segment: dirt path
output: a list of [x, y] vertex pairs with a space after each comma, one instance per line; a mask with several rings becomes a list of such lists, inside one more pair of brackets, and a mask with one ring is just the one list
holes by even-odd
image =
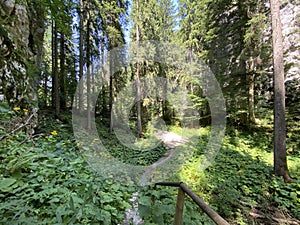
[[[157, 134], [157, 138], [161, 140], [165, 145], [168, 149], [168, 150], [163, 157], [162, 157], [157, 161], [149, 166], [147, 168], [142, 176], [141, 183], [142, 187], [148, 183], [148, 180], [151, 175], [152, 171], [156, 169], [156, 167], [157, 167], [162, 164], [172, 156], [176, 148], [176, 147], [189, 141], [189, 139], [176, 134], [176, 133], [165, 131], [158, 131]], [[144, 223], [143, 219], [139, 216], [138, 207], [138, 198], [139, 192], [135, 192], [132, 197], [129, 201], [132, 206], [133, 207], [125, 211], [125, 219], [122, 225], [129, 225], [132, 223], [131, 222], [135, 225], [143, 224]]]
[[181, 136], [173, 132], [165, 131], [158, 131], [157, 134], [158, 139], [162, 140], [162, 141], [165, 145], [171, 149], [174, 148], [178, 147], [180, 145], [185, 143], [189, 141], [189, 139]]
[[141, 185], [144, 186], [148, 183], [152, 172], [153, 171], [159, 166], [172, 157], [174, 152], [175, 152], [176, 147], [189, 141], [188, 139], [178, 135], [176, 133], [165, 131], [158, 131], [157, 134], [157, 138], [161, 140], [165, 145], [168, 149], [164, 156], [162, 156], [159, 160], [147, 167], [147, 168], [142, 176], [141, 181]]

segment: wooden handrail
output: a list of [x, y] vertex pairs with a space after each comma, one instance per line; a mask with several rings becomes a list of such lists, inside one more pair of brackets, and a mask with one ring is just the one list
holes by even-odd
[[175, 217], [174, 221], [174, 225], [181, 225], [182, 223], [183, 205], [184, 199], [184, 195], [185, 193], [192, 198], [192, 199], [209, 217], [218, 225], [230, 225], [226, 220], [222, 218], [219, 214], [212, 209], [199, 197], [193, 192], [182, 182], [159, 182], [154, 185], [156, 186], [166, 186], [179, 187], [177, 199]]

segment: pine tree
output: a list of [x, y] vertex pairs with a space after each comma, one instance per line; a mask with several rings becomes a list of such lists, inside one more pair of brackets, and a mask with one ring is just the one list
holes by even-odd
[[283, 47], [282, 26], [280, 16], [280, 0], [270, 0], [271, 6], [272, 28], [273, 51], [274, 89], [274, 172], [276, 176], [282, 176], [286, 182], [291, 182], [291, 179], [289, 175], [286, 156], [286, 133], [285, 110], [285, 97], [284, 74]]
[[[136, 97], [137, 103], [136, 101], [137, 107], [137, 135], [139, 138], [142, 137], [143, 130], [142, 129], [142, 123], [141, 116], [142, 118], [141, 111], [141, 97], [142, 99], [141, 93], [140, 74], [140, 62], [136, 62]], [[139, 47], [140, 43], [140, 26], [138, 22], [135, 24], [136, 34], [136, 46]], [[139, 0], [136, 1], [137, 20], [138, 21], [140, 21], [140, 9]]]
[[[105, 37], [104, 39], [105, 41], [104, 45], [108, 51], [112, 50], [114, 48], [125, 43], [124, 35], [124, 31], [122, 27], [122, 18], [126, 15], [127, 9], [127, 2], [123, 0], [115, 0], [111, 1], [103, 2], [102, 6], [103, 12], [102, 17], [103, 23], [102, 27], [104, 28], [103, 31]], [[108, 59], [110, 68], [109, 71], [109, 98], [108, 103], [109, 101], [110, 123], [110, 133], [112, 133], [114, 124], [113, 123], [113, 112], [112, 106], [115, 94], [116, 94], [117, 83], [117, 79], [115, 74], [111, 74], [113, 63], [113, 59]]]
[[[131, 19], [133, 24], [130, 35], [131, 42], [136, 43], [133, 45], [138, 47], [141, 42], [150, 40], [161, 41], [169, 41], [173, 40], [173, 34], [176, 24], [174, 6], [172, 1], [152, 1], [137, 0], [132, 3]], [[152, 118], [148, 116], [150, 115], [154, 116], [153, 112], [155, 112], [160, 111], [166, 120], [168, 110], [166, 100], [161, 104], [154, 102], [151, 103], [156, 109], [152, 109], [149, 113], [151, 107], [148, 103], [144, 103], [141, 94], [140, 79], [145, 76], [159, 76], [166, 77], [168, 73], [168, 66], [157, 62], [147, 62], [138, 62], [131, 66], [132, 73], [135, 74], [132, 78], [136, 81], [136, 97], [137, 101], [136, 104], [137, 126], [137, 136], [139, 137], [143, 136], [143, 128], [142, 124], [147, 124], [148, 120]]]

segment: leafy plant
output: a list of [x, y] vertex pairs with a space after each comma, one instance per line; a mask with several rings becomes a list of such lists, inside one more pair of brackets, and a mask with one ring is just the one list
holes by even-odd
[[125, 209], [130, 206], [127, 200], [131, 196], [132, 188], [120, 185], [100, 177], [89, 167], [78, 151], [75, 142], [71, 139], [60, 139], [66, 135], [62, 129], [49, 132], [34, 139], [34, 147], [31, 142], [25, 142], [18, 137], [27, 135], [21, 132], [0, 142], [0, 158], [1, 162], [0, 169], [1, 173], [0, 180], [0, 224], [108, 224], [119, 224], [123, 219]]
[[[173, 187], [158, 187], [154, 190], [148, 187], [144, 187], [141, 191], [139, 199], [139, 211], [146, 224], [149, 225], [172, 224], [174, 220], [175, 209], [177, 196], [177, 189]], [[183, 224], [189, 225], [198, 224], [201, 222], [207, 224], [212, 224], [209, 218], [200, 211], [198, 207], [191, 199], [186, 196], [185, 198], [183, 220]]]

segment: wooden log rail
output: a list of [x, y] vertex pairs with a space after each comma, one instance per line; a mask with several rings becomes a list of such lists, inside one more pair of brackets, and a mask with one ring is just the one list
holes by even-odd
[[230, 225], [226, 220], [222, 218], [219, 214], [212, 209], [200, 198], [193, 192], [182, 182], [159, 182], [155, 184], [155, 188], [157, 186], [167, 186], [178, 187], [178, 191], [176, 207], [174, 219], [174, 225], [182, 225], [182, 219], [184, 203], [184, 195], [186, 194], [192, 198], [192, 199], [217, 225]]

